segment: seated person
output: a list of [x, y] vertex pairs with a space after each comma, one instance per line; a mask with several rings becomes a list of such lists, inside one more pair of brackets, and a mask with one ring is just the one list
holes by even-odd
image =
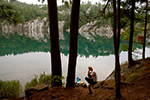
[[90, 65], [88, 68], [88, 77], [85, 77], [85, 80], [91, 85], [93, 85], [97, 83], [97, 77], [96, 73]]

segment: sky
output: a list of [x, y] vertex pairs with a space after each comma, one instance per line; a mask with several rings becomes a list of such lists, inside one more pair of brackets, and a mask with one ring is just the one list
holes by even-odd
[[[30, 4], [43, 4], [40, 2], [38, 2], [38, 0], [19, 0], [17, 1], [24, 2]], [[96, 4], [94, 3], [102, 1], [100, 0], [81, 0], [81, 3], [83, 1], [84, 2], [88, 2], [89, 1], [93, 3], [91, 4]], [[57, 6], [62, 5], [62, 0], [57, 0], [57, 5], [59, 5]], [[45, 0], [44, 4], [47, 4], [47, 0]], [[41, 1], [43, 0], [40, 0]]]

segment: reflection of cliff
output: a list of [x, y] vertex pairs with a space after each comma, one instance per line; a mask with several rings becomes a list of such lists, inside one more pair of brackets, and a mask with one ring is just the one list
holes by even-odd
[[[42, 19], [40, 18], [38, 18], [32, 21], [27, 22], [24, 24], [18, 24], [17, 26], [11, 25], [10, 25], [6, 22], [4, 22], [0, 25], [2, 25], [2, 33], [6, 34], [11, 33], [15, 33], [16, 31], [19, 35], [23, 35], [23, 34], [28, 37], [31, 38], [35, 38], [33, 39], [40, 41], [38, 40], [42, 40], [46, 42], [47, 42], [47, 41], [44, 36], [49, 37], [49, 34], [46, 32], [49, 32], [49, 28], [48, 25], [49, 25], [47, 20], [46, 17]], [[64, 39], [63, 32], [64, 21], [59, 21], [58, 26], [59, 24], [59, 31], [60, 39]]]
[[[2, 29], [2, 33], [6, 34], [11, 33], [13, 33], [17, 32], [20, 36], [21, 35], [25, 34], [24, 35], [30, 38], [32, 38], [39, 41], [43, 40], [43, 41], [47, 42], [47, 41], [44, 36], [48, 37], [49, 39], [49, 33], [48, 35], [49, 30], [49, 26], [47, 18], [45, 17], [46, 18], [41, 19], [43, 18], [38, 18], [31, 21], [27, 22], [23, 24], [20, 24], [22, 23], [15, 25], [17, 26], [11, 25], [9, 25], [5, 20], [2, 24], [1, 22]], [[91, 25], [93, 25], [97, 22], [95, 21], [96, 22], [87, 23], [87, 24], [82, 26], [79, 30], [80, 35], [81, 35], [86, 38], [91, 40], [95, 41], [95, 36], [99, 36], [103, 37], [104, 36], [108, 38], [111, 38], [113, 34], [111, 27], [107, 26], [109, 27], [99, 27], [99, 28], [95, 26], [96, 27], [91, 28]], [[65, 30], [63, 30], [65, 23], [65, 21], [60, 21], [58, 22], [59, 32], [59, 39], [64, 39], [63, 31]], [[66, 30], [69, 31], [69, 30], [70, 29]]]
[[[25, 36], [26, 35], [18, 35], [17, 33], [9, 34], [8, 36], [8, 33], [6, 38], [6, 35], [2, 35], [0, 31], [0, 56], [2, 56], [10, 54], [15, 54], [13, 55], [19, 54], [31, 52], [41, 51], [42, 52], [49, 52], [50, 50], [50, 46], [49, 37], [43, 36], [46, 37], [45, 40], [48, 42], [46, 42], [42, 40], [40, 42], [38, 41]], [[112, 54], [114, 54], [113, 43], [112, 38], [106, 38], [97, 36], [93, 37], [95, 38], [95, 41], [91, 41], [91, 40], [85, 38], [79, 34], [78, 39], [78, 55], [83, 56], [89, 57], [91, 55], [95, 57], [100, 56], [98, 55], [104, 56]], [[64, 39], [60, 39], [60, 47], [61, 53], [65, 54], [63, 55], [68, 55], [69, 51], [69, 34], [68, 32], [64, 32]]]

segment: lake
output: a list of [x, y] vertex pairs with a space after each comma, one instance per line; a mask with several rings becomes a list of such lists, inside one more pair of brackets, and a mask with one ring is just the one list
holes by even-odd
[[[3, 80], [20, 80], [21, 84], [23, 85], [27, 82], [34, 78], [34, 75], [40, 75], [44, 70], [46, 74], [50, 74], [51, 72], [51, 62], [50, 43], [47, 35], [42, 39], [39, 38], [38, 40], [32, 37], [27, 36], [23, 34], [21, 35], [16, 34], [18, 33], [11, 33], [7, 34], [3, 33], [0, 30], [0, 79]], [[83, 80], [85, 83], [85, 77], [87, 76], [88, 66], [92, 66], [97, 73], [98, 78], [99, 82], [100, 80], [104, 80], [114, 69], [115, 65], [115, 60], [113, 44], [113, 38], [109, 38], [97, 36], [96, 37], [95, 35], [93, 40], [88, 39], [79, 34], [78, 39], [78, 53], [76, 69], [76, 76], [80, 77], [82, 82]], [[62, 67], [62, 75], [66, 77], [67, 76], [69, 52], [69, 33], [67, 32], [63, 32], [64, 38], [60, 40], [61, 59]], [[128, 56], [127, 52], [121, 51], [120, 52], [120, 63], [126, 62], [128, 58]], [[150, 49], [149, 47], [146, 47], [146, 57], [149, 55]], [[136, 45], [139, 52], [142, 52], [142, 46], [140, 45]], [[136, 54], [138, 59], [139, 59], [143, 58], [141, 54]], [[123, 41], [120, 42], [123, 43]]]

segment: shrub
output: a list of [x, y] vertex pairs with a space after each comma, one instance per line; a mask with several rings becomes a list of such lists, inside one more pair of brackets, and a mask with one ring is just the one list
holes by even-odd
[[19, 81], [18, 80], [6, 81], [1, 81], [0, 79], [0, 94], [2, 98], [19, 98], [19, 96], [22, 92], [22, 87]]
[[[55, 81], [63, 80], [64, 79], [64, 77], [62, 77], [61, 78], [59, 76], [55, 76], [53, 79], [51, 74], [48, 75], [44, 75], [42, 74], [40, 75], [39, 79], [37, 75], [35, 75], [35, 78], [32, 79], [31, 82], [28, 82], [25, 84], [25, 90], [29, 89], [29, 88], [31, 88], [31, 87], [36, 87], [37, 85], [47, 85], [50, 86], [51, 85], [51, 83], [54, 79]], [[64, 82], [63, 85], [64, 85]], [[56, 79], [56, 80], [55, 79]]]
[[52, 75], [45, 75], [41, 74], [39, 80], [39, 84], [43, 84], [48, 85], [50, 84], [52, 80], [50, 79], [52, 79]]
[[25, 85], [25, 89], [27, 89], [31, 87], [34, 87], [39, 84], [37, 77], [39, 76], [35, 75], [35, 78], [32, 79], [31, 82], [27, 82]]

